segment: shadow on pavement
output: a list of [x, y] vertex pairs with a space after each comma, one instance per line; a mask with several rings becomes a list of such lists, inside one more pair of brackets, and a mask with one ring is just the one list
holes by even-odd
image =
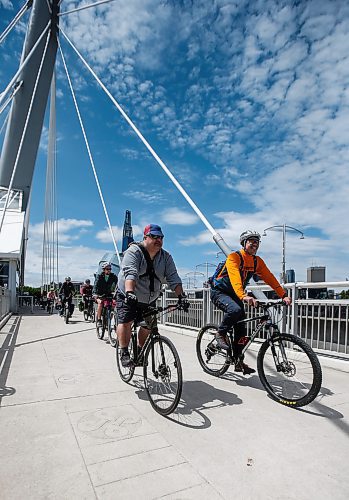
[[[333, 422], [334, 424], [347, 434], [349, 434], [349, 424], [344, 421], [339, 420], [344, 419], [344, 415], [338, 411], [324, 404], [328, 397], [334, 396], [336, 394], [330, 389], [322, 386], [316, 399], [306, 407], [296, 408], [289, 406], [290, 411], [297, 411], [312, 415], [329, 419], [338, 422]], [[235, 373], [226, 373], [222, 378], [227, 380], [231, 380], [240, 386], [250, 387], [254, 389], [258, 389], [264, 391], [269, 399], [276, 404], [279, 404], [268, 395], [260, 381], [259, 377], [255, 375], [243, 377]]]
[[78, 333], [86, 332], [87, 331], [91, 331], [95, 329], [93, 326], [92, 328], [88, 328], [81, 330], [65, 333], [52, 336], [48, 337], [41, 338], [26, 342], [20, 343], [15, 345], [15, 347], [20, 347], [26, 345], [44, 341], [46, 341], [70, 335], [74, 335]]
[[[172, 421], [177, 424], [190, 428], [197, 429], [204, 429], [211, 426], [211, 421], [204, 412], [214, 409], [241, 404], [242, 400], [235, 394], [214, 387], [203, 381], [187, 381], [183, 383], [182, 396], [179, 405], [174, 413], [165, 418]], [[139, 380], [134, 380], [132, 385], [138, 389], [136, 393], [140, 400], [149, 400], [143, 385], [141, 377]]]
[[13, 395], [16, 391], [15, 388], [6, 386], [8, 375], [14, 352], [16, 341], [18, 334], [21, 321], [21, 315], [14, 318], [14, 322], [6, 336], [0, 349], [0, 365], [2, 368], [0, 374], [0, 407], [2, 402], [2, 398]]

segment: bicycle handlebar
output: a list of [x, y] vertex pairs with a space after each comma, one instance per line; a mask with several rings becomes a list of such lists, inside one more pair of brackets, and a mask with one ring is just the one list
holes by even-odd
[[279, 305], [283, 305], [284, 306], [286, 305], [282, 299], [280, 300], [271, 301], [265, 302], [258, 302], [258, 306], [264, 309], [267, 309], [271, 307], [275, 307]]
[[171, 304], [167, 306], [164, 307], [160, 306], [152, 308], [151, 307], [142, 314], [144, 318], [157, 315], [159, 313], [164, 312], [170, 309], [173, 310], [179, 309], [180, 311], [181, 309], [188, 313], [188, 309], [181, 304], [179, 303], [175, 303], [177, 304]]

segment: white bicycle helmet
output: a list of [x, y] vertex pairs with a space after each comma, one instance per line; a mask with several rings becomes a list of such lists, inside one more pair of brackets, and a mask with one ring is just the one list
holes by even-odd
[[261, 235], [256, 231], [251, 230], [247, 230], [240, 234], [240, 244], [244, 247], [246, 240], [251, 239], [251, 238], [256, 239], [260, 242], [261, 238]]
[[104, 262], [101, 267], [102, 269], [103, 270], [108, 267], [109, 268], [111, 268], [111, 263], [109, 262]]

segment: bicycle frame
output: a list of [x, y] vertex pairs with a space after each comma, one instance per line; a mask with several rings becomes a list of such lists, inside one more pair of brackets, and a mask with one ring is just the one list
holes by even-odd
[[[267, 337], [266, 341], [270, 339], [272, 335], [271, 331], [274, 330], [277, 334], [279, 331], [278, 325], [272, 322], [269, 311], [264, 314], [260, 316], [255, 316], [251, 318], [245, 319], [237, 322], [237, 324], [245, 324], [257, 320], [259, 320], [255, 328], [252, 332], [251, 335], [243, 337], [243, 339], [249, 339], [245, 344], [241, 354], [244, 355], [247, 350], [252, 343], [261, 331], [265, 328], [267, 333]], [[229, 363], [233, 362], [233, 357], [232, 348], [228, 351], [229, 357]], [[230, 334], [231, 346], [233, 345], [233, 331], [228, 333]], [[269, 307], [280, 304], [280, 302], [273, 304], [269, 303]], [[275, 357], [275, 352], [273, 348], [272, 350], [275, 362], [277, 361]], [[285, 353], [282, 354], [285, 355]]]
[[[149, 344], [151, 343], [152, 357], [152, 367], [153, 373], [155, 370], [154, 347], [153, 348], [154, 340], [160, 337], [160, 334], [157, 326], [149, 330], [149, 334], [140, 352], [138, 354], [137, 344], [138, 346], [137, 339], [138, 339], [137, 330], [138, 327], [144, 327], [145, 323], [143, 318], [142, 320], [135, 320], [132, 326], [132, 334], [131, 336], [134, 349], [134, 363], [137, 364], [139, 359], [143, 357]], [[155, 308], [151, 314], [147, 314], [146, 311], [146, 316], [156, 315], [161, 312], [172, 309], [177, 309], [177, 305], [170, 305], [163, 308], [161, 307]], [[161, 356], [164, 357], [163, 347], [160, 342], [160, 348]]]

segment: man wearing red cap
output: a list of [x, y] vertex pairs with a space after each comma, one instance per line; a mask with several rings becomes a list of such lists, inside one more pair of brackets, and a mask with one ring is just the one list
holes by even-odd
[[[181, 301], [186, 301], [181, 280], [177, 272], [172, 256], [162, 248], [164, 236], [160, 226], [154, 224], [150, 224], [145, 227], [143, 241], [138, 244], [131, 244], [124, 254], [118, 279], [117, 307], [118, 311], [118, 324], [117, 331], [119, 343], [121, 350], [121, 361], [123, 366], [128, 366], [130, 362], [128, 347], [131, 335], [131, 326], [139, 311], [146, 309], [149, 305], [154, 306], [161, 292], [162, 284], [167, 283]], [[138, 336], [139, 347], [142, 347], [151, 330], [156, 324], [156, 317], [146, 318], [147, 327], [140, 328]]]

